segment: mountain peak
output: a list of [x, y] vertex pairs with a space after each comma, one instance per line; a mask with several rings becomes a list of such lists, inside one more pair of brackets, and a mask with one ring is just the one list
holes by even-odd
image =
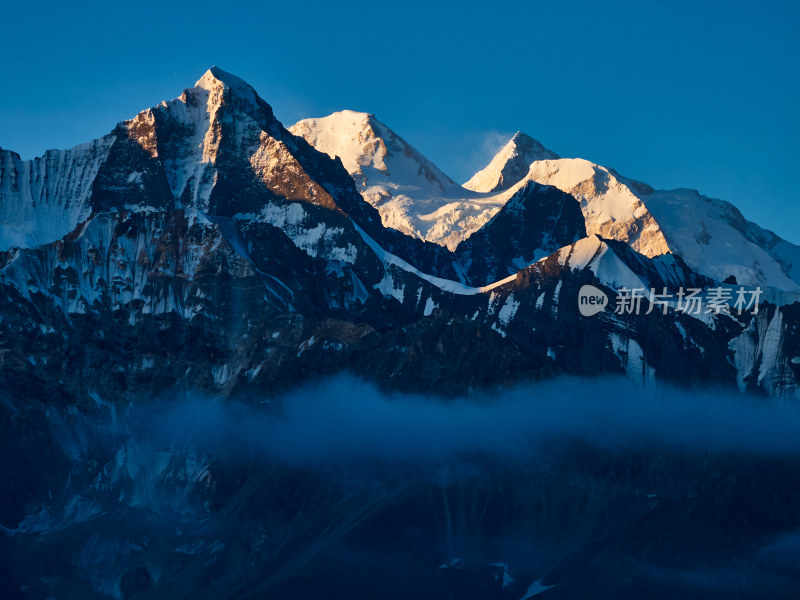
[[557, 159], [560, 157], [555, 153], [548, 149], [536, 139], [521, 131], [517, 131], [507, 145], [513, 144], [518, 152], [524, 152], [534, 156], [534, 160], [540, 160]]
[[332, 113], [325, 118], [332, 119], [344, 120], [348, 119], [354, 122], [367, 123], [377, 120], [374, 114], [360, 111], [346, 109]]
[[195, 84], [195, 89], [199, 88], [207, 91], [211, 93], [229, 90], [238, 98], [253, 106], [259, 105], [259, 98], [254, 88], [242, 79], [216, 66], [211, 66]]
[[381, 129], [389, 130], [371, 113], [344, 109], [330, 114], [324, 117], [303, 119], [289, 129], [295, 128], [306, 132], [313, 130], [319, 135], [332, 136], [340, 142], [357, 140], [365, 136], [372, 137], [381, 137]]
[[252, 90], [253, 88], [242, 79], [216, 66], [211, 66], [195, 84], [195, 87], [200, 87], [206, 89], [210, 89], [218, 85], [222, 85], [226, 87]]
[[479, 192], [494, 192], [508, 189], [520, 181], [527, 175], [531, 163], [541, 160], [551, 160], [560, 158], [557, 154], [549, 150], [538, 141], [523, 132], [517, 131], [503, 148], [496, 154], [488, 165], [464, 184], [465, 188]]
[[[343, 110], [320, 118], [309, 118], [300, 121], [288, 129], [295, 135], [302, 137], [318, 150], [341, 158], [343, 164], [350, 174], [361, 178], [363, 187], [385, 184], [392, 189], [404, 187], [427, 190], [432, 193], [438, 193], [458, 185], [412, 146], [370, 113], [347, 110]], [[372, 177], [368, 183], [366, 173]], [[384, 179], [375, 179], [377, 175]]]

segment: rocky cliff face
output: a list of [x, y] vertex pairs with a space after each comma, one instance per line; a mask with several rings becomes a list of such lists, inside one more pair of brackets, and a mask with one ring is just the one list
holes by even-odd
[[487, 284], [511, 275], [562, 247], [567, 246], [587, 235], [579, 205], [572, 196], [565, 194], [556, 188], [529, 182], [510, 198], [499, 212], [483, 227], [460, 244], [455, 252], [471, 280], [479, 279]]

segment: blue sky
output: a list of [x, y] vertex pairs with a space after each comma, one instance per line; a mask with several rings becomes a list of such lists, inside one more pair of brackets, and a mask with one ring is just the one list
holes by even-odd
[[120, 2], [9, 2], [2, 8], [0, 46], [4, 62], [0, 90], [0, 145], [30, 158], [49, 148], [68, 147], [106, 133], [118, 122], [187, 88], [213, 63], [251, 82], [285, 124], [346, 108], [373, 112], [457, 180], [465, 180], [486, 162], [503, 138], [521, 129], [563, 156], [581, 156], [661, 188], [690, 187], [737, 204], [747, 217], [800, 244], [800, 216], [800, 8], [796, 2], [565, 2], [547, 1], [476, 3], [279, 2], [254, 4], [198, 0], [192, 3]]

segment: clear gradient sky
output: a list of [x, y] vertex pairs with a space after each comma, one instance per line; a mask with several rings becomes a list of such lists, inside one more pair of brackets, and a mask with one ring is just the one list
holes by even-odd
[[250, 82], [285, 124], [347, 108], [373, 113], [456, 179], [464, 182], [516, 130], [525, 131], [561, 155], [587, 158], [659, 188], [690, 187], [734, 203], [752, 220], [800, 244], [800, 3], [792, 1], [728, 2], [557, 2], [313, 2], [245, 3], [234, 0], [183, 3], [105, 2], [10, 2], [0, 6], [0, 145], [30, 158], [49, 148], [66, 148], [109, 132], [115, 124], [162, 100], [177, 96], [214, 63]]

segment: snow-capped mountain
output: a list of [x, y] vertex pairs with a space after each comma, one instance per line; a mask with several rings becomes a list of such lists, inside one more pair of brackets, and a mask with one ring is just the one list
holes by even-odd
[[[680, 254], [696, 271], [721, 282], [733, 276], [739, 284], [773, 287], [780, 290], [800, 291], [797, 267], [800, 263], [800, 247], [790, 243], [746, 220], [732, 204], [703, 196], [695, 190], [681, 189], [667, 191], [655, 190], [646, 184], [622, 177], [613, 170], [582, 159], [554, 159], [535, 160], [517, 182], [529, 180], [556, 187], [572, 195], [580, 201], [585, 220], [587, 233], [623, 241], [642, 254], [652, 257], [669, 252]], [[503, 162], [507, 154], [505, 147], [480, 174], [484, 175]]]
[[694, 270], [717, 281], [733, 280], [744, 285], [769, 287], [792, 292], [800, 290], [800, 248], [744, 219], [740, 212], [730, 203], [705, 197], [693, 190], [658, 191], [638, 181], [622, 177], [613, 170], [582, 159], [561, 159], [525, 133], [518, 132], [487, 165], [461, 188], [389, 128], [368, 114], [345, 111], [324, 118], [303, 120], [290, 129], [330, 156], [339, 156], [365, 198], [379, 210], [384, 225], [453, 250], [487, 223], [530, 181], [553, 186], [575, 197], [580, 203], [587, 233], [625, 242], [638, 252], [652, 258], [670, 252], [680, 254]]
[[[540, 572], [567, 597], [590, 597], [586, 582], [628, 578], [644, 549], [664, 561], [691, 548], [698, 531], [690, 517], [712, 513], [730, 521], [714, 520], [715, 549], [741, 538], [741, 521], [733, 516], [743, 494], [763, 526], [745, 544], [774, 535], [775, 518], [792, 514], [794, 465], [766, 471], [755, 461], [720, 482], [707, 452], [669, 453], [649, 447], [641, 459], [584, 445], [556, 447], [554, 462], [531, 475], [532, 462], [508, 460], [486, 472], [470, 452], [462, 470], [423, 461], [423, 474], [410, 486], [411, 463], [398, 471], [357, 478], [350, 460], [321, 461], [308, 470], [292, 460], [306, 448], [264, 459], [263, 443], [287, 440], [256, 419], [218, 419], [222, 405], [233, 404], [235, 415], [291, 414], [295, 398], [280, 391], [345, 372], [389, 390], [450, 396], [564, 375], [628, 377], [639, 394], [667, 384], [752, 392], [788, 402], [800, 401], [800, 304], [790, 292], [765, 297], [757, 314], [705, 311], [696, 316], [645, 296], [637, 313], [613, 310], [627, 289], [702, 290], [700, 309], [709, 309], [710, 268], [748, 280], [756, 250], [765, 278], [789, 272], [793, 246], [741, 219], [728, 205], [683, 193], [657, 193], [586, 161], [536, 160], [517, 183], [517, 171], [500, 169], [504, 190], [483, 193], [462, 189], [371, 116], [343, 113], [286, 130], [249, 84], [213, 67], [191, 89], [120, 124], [99, 140], [29, 161], [3, 150], [0, 165], [0, 436], [3, 480], [10, 483], [0, 502], [0, 592], [3, 597], [154, 598], [328, 597], [321, 580], [368, 597], [385, 597], [388, 580], [397, 597], [520, 598], [544, 587], [522, 567], [531, 560], [528, 539], [553, 546]], [[588, 285], [608, 301], [596, 314], [584, 317], [579, 296]], [[202, 413], [164, 417], [183, 397], [199, 396]], [[478, 566], [454, 558], [453, 539], [462, 544]], [[384, 225], [392, 209], [413, 237]], [[704, 221], [707, 240], [692, 242], [693, 218]], [[651, 526], [629, 545], [633, 521], [650, 520]], [[719, 255], [720, 239], [743, 246]], [[379, 439], [366, 437], [370, 465]], [[675, 493], [662, 502], [654, 497], [663, 488]], [[363, 564], [372, 555], [401, 558]], [[695, 263], [719, 258], [719, 264], [697, 269]], [[179, 437], [196, 424], [201, 435]], [[764, 502], [766, 476], [774, 493]], [[666, 542], [650, 533], [670, 530]], [[691, 254], [707, 246], [718, 254]], [[328, 481], [323, 463], [336, 472]]]
[[293, 134], [304, 138], [317, 149], [333, 157], [338, 156], [345, 167], [363, 188], [362, 194], [374, 205], [386, 199], [389, 189], [428, 197], [446, 192], [458, 187], [454, 181], [404, 140], [370, 114], [345, 110], [325, 117], [301, 120], [289, 129]]
[[[432, 239], [431, 225], [423, 213], [430, 213], [440, 210], [457, 197], [460, 186], [404, 140], [370, 114], [351, 111], [342, 111], [323, 118], [305, 119], [288, 128], [292, 133], [302, 137], [318, 150], [339, 159], [355, 181], [363, 198], [380, 210], [384, 225], [424, 239]], [[407, 216], [413, 211], [420, 215], [413, 221]]]
[[630, 187], [623, 182], [610, 170], [581, 159], [559, 159], [538, 161], [531, 164], [523, 180], [529, 179], [557, 187], [568, 192], [580, 201], [588, 233], [594, 233], [607, 238], [623, 240], [638, 252], [650, 257], [657, 256], [670, 251], [660, 227], [650, 212]]
[[487, 193], [501, 191], [511, 187], [523, 179], [527, 174], [533, 161], [559, 159], [558, 155], [544, 147], [541, 143], [522, 132], [517, 132], [501, 150], [497, 153], [486, 167], [474, 175], [470, 180], [463, 184], [464, 188], [482, 193]]
[[[146, 110], [97, 141], [27, 162], [7, 150], [0, 171], [0, 208], [4, 225], [0, 280], [7, 306], [25, 306], [0, 320], [14, 349], [3, 360], [41, 380], [53, 377], [48, 368], [25, 357], [51, 352], [49, 332], [73, 329], [76, 318], [92, 324], [92, 331], [104, 331], [114, 322], [132, 336], [167, 319], [177, 341], [201, 323], [223, 345], [199, 359], [189, 346], [157, 366], [163, 386], [190, 378], [200, 387], [221, 390], [288, 382], [308, 369], [307, 358], [319, 352], [324, 369], [348, 368], [405, 387], [423, 385], [417, 363], [427, 352], [407, 355], [409, 328], [430, 342], [455, 323], [435, 315], [450, 315], [468, 337], [484, 329], [494, 333], [478, 342], [488, 354], [524, 356], [522, 374], [551, 363], [570, 373], [596, 370], [558, 338], [570, 326], [609, 354], [603, 364], [623, 368], [618, 336], [636, 340], [655, 376], [689, 381], [702, 375], [685, 364], [675, 373], [653, 350], [633, 317], [581, 320], [575, 307], [576, 282], [585, 281], [613, 291], [625, 285], [705, 287], [729, 274], [748, 284], [753, 254], [733, 272], [720, 260], [706, 270], [695, 265], [705, 258], [670, 248], [647, 252], [631, 238], [635, 226], [657, 240], [670, 195], [653, 203], [658, 194], [585, 161], [553, 159], [535, 161], [525, 177], [501, 193], [480, 194], [459, 187], [372, 116], [347, 113], [300, 124], [293, 129], [326, 149], [323, 153], [282, 127], [267, 104], [242, 80], [214, 67], [178, 98]], [[417, 205], [407, 193], [439, 193], [427, 202], [441, 203], [445, 194], [471, 194], [471, 202], [491, 206], [477, 231], [453, 251], [381, 225], [387, 219], [358, 193], [378, 188], [399, 194], [377, 208], [401, 201], [412, 212]], [[711, 361], [734, 352], [731, 340], [753, 324], [721, 316], [698, 323], [668, 313], [668, 331], [683, 345], [688, 330]], [[704, 216], [711, 239], [728, 234], [726, 227], [777, 253], [787, 244], [729, 213]], [[71, 364], [59, 377], [79, 390], [97, 380], [94, 362], [100, 340], [86, 340], [82, 358], [51, 355], [49, 364]], [[452, 370], [447, 356], [436, 356], [434, 371], [463, 386], [496, 376], [470, 357]], [[748, 384], [791, 395], [796, 387], [789, 337], [767, 336], [790, 378], [779, 385], [764, 377]], [[151, 350], [130, 365], [110, 359], [106, 368], [129, 372], [126, 381], [147, 381], [138, 363], [149, 364]], [[439, 225], [458, 213], [446, 203], [437, 216]], [[672, 226], [673, 238], [682, 243], [680, 224]], [[623, 233], [606, 225], [628, 223]], [[735, 363], [752, 370], [751, 360]], [[734, 383], [736, 374], [718, 375]], [[597, 218], [586, 218], [590, 206]]]
[[92, 211], [89, 202], [93, 185], [114, 141], [114, 136], [107, 136], [94, 142], [83, 144], [69, 150], [52, 150], [31, 161], [22, 161], [17, 153], [0, 148], [0, 224], [0, 248], [6, 249], [12, 246], [29, 247], [59, 239], [74, 229], [76, 224], [86, 219]]
[[746, 220], [732, 204], [703, 196], [693, 189], [654, 190], [650, 186], [622, 177], [612, 170], [581, 159], [560, 159], [534, 162], [526, 178], [546, 184], [553, 185], [575, 196], [580, 202], [586, 221], [587, 232], [626, 242], [639, 252], [648, 256], [656, 256], [668, 252], [679, 254], [697, 271], [718, 281], [734, 277], [739, 284], [765, 286], [792, 291], [800, 290], [795, 266], [800, 264], [800, 248]]
[[365, 199], [379, 211], [384, 225], [410, 235], [454, 249], [459, 242], [488, 222], [512, 194], [508, 193], [481, 194], [466, 189], [456, 183], [402, 138], [370, 114], [350, 111], [343, 111], [321, 118], [304, 119], [289, 128], [292, 133], [302, 137], [318, 150], [332, 157], [339, 157]]

